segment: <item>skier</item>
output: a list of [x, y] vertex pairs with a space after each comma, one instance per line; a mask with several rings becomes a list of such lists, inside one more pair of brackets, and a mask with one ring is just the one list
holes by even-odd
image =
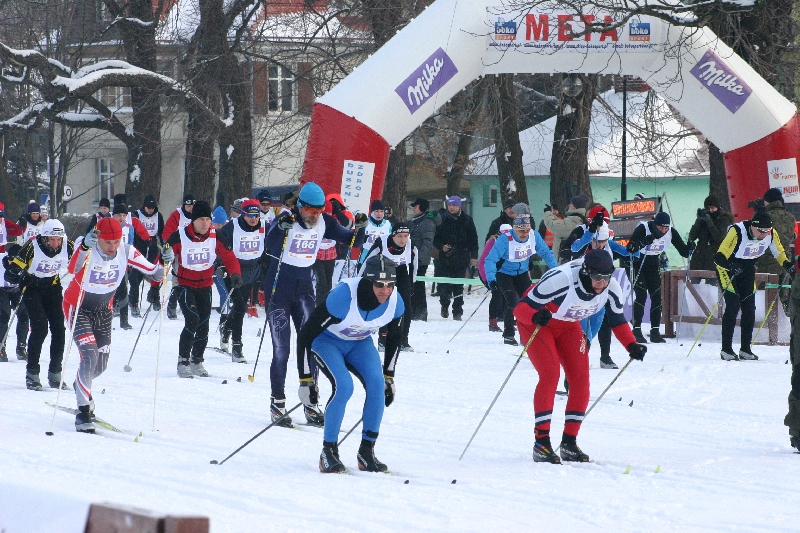
[[[247, 199], [241, 206], [242, 212], [241, 216], [221, 228], [218, 234], [224, 236], [226, 242], [232, 243], [233, 252], [238, 260], [241, 269], [242, 283], [240, 287], [233, 289], [231, 298], [232, 309], [223, 329], [231, 331], [232, 341], [231, 357], [233, 362], [240, 363], [247, 363], [246, 359], [243, 354], [242, 331], [243, 320], [247, 311], [252, 292], [260, 276], [262, 267], [269, 262], [265, 247], [265, 237], [266, 231], [261, 221], [259, 202], [253, 199]], [[220, 267], [223, 271], [217, 270], [217, 275], [224, 273], [224, 267]]]
[[379, 237], [385, 238], [391, 233], [392, 225], [390, 221], [385, 218], [385, 206], [381, 200], [377, 199], [372, 201], [370, 208], [370, 214], [368, 223], [365, 229], [365, 240], [359, 261], [361, 264], [365, 260], [370, 248]]
[[488, 286], [492, 291], [500, 290], [506, 302], [503, 338], [505, 344], [517, 346], [514, 318], [514, 309], [520, 298], [531, 285], [529, 270], [530, 257], [535, 253], [539, 255], [550, 269], [558, 267], [556, 259], [539, 234], [531, 231], [531, 210], [525, 203], [519, 203], [513, 206], [515, 217], [512, 231], [504, 238], [498, 237], [484, 264]]
[[[320, 242], [325, 238], [349, 244], [352, 238], [352, 232], [342, 226], [330, 215], [323, 213], [325, 198], [323, 190], [312, 181], [303, 185], [296, 205], [293, 209], [278, 216], [268, 232], [266, 244], [269, 255], [281, 260], [271, 261], [263, 283], [264, 295], [273, 347], [273, 356], [270, 368], [271, 390], [271, 417], [274, 422], [285, 414], [285, 383], [290, 347], [290, 322], [294, 322], [295, 330], [299, 331], [315, 307], [315, 298], [312, 280], [312, 268]], [[307, 423], [321, 426], [323, 417], [320, 409], [306, 407], [304, 411]], [[362, 230], [366, 225], [366, 214], [357, 214], [355, 220], [354, 229], [360, 233], [355, 244], [364, 239]], [[292, 427], [291, 417], [284, 417], [279, 424], [286, 427]], [[281, 269], [278, 277], [279, 264]]]
[[15, 239], [23, 235], [24, 228], [5, 217], [5, 205], [0, 201], [0, 254], [6, 254], [6, 248], [11, 241], [10, 237]]
[[[378, 238], [368, 252], [366, 261], [359, 266], [359, 272], [366, 268], [366, 262], [371, 257], [382, 255], [394, 262], [396, 269], [396, 283], [397, 291], [402, 298], [404, 302], [410, 302], [418, 264], [417, 260], [418, 254], [417, 248], [413, 246], [410, 240], [411, 228], [407, 222], [395, 222], [391, 233], [386, 239]], [[409, 334], [412, 315], [411, 305], [407, 305], [402, 326], [401, 351], [415, 351], [409, 344]], [[379, 330], [378, 345], [380, 351], [385, 349], [385, 340], [389, 330], [384, 326]]]
[[633, 260], [633, 288], [635, 297], [633, 311], [633, 333], [638, 343], [646, 343], [641, 327], [647, 297], [649, 293], [651, 303], [650, 318], [650, 341], [654, 343], [666, 343], [660, 332], [662, 301], [659, 257], [672, 244], [684, 258], [688, 258], [694, 248], [694, 243], [685, 244], [676, 229], [671, 226], [670, 216], [665, 212], [659, 212], [652, 221], [639, 223], [634, 230], [627, 247], [630, 253], [641, 251], [642, 257]]
[[[370, 257], [365, 263], [361, 278], [348, 279], [331, 291], [326, 300], [317, 307], [299, 333], [297, 347], [300, 382], [299, 395], [306, 409], [315, 408], [318, 402], [318, 388], [313, 379], [314, 360], [330, 381], [333, 389], [325, 414], [323, 447], [319, 463], [320, 471], [324, 473], [344, 473], [345, 468], [339, 457], [337, 441], [346, 405], [353, 392], [352, 371], [364, 385], [366, 396], [363, 411], [362, 439], [357, 455], [358, 469], [373, 472], [386, 472], [388, 468], [375, 457], [374, 447], [379, 431], [384, 409], [393, 403], [395, 393], [394, 374], [402, 335], [401, 324], [405, 308], [404, 300], [394, 288], [396, 281], [395, 263], [381, 254]], [[382, 370], [379, 355], [370, 335], [384, 325], [388, 330]]]
[[275, 218], [275, 214], [271, 206], [271, 198], [269, 194], [266, 190], [263, 190], [258, 193], [257, 198], [259, 205], [259, 210], [262, 227], [267, 228]]
[[57, 388], [61, 381], [62, 362], [65, 339], [64, 317], [62, 307], [62, 288], [59, 271], [66, 267], [74, 249], [74, 243], [66, 238], [63, 224], [59, 220], [51, 219], [42, 225], [40, 235], [26, 243], [8, 264], [4, 276], [6, 281], [24, 288], [23, 300], [29, 316], [31, 329], [28, 345], [26, 376], [26, 385], [28, 389], [38, 391], [43, 389], [38, 375], [40, 370], [39, 361], [42, 347], [49, 328], [51, 334], [48, 384], [53, 388]]
[[[149, 244], [151, 237], [147, 230], [138, 218], [132, 217], [126, 205], [118, 194], [115, 198], [115, 203], [112, 216], [121, 226], [122, 230], [122, 242], [126, 245], [133, 245], [136, 237], [144, 244]], [[128, 289], [128, 274], [124, 273], [125, 279], [117, 288], [115, 296], [115, 310], [118, 311], [120, 319], [120, 327], [124, 330], [129, 330], [133, 327], [129, 324], [128, 317], [129, 312]]]
[[[192, 221], [191, 216], [195, 201], [192, 194], [185, 194], [182, 205], [171, 213], [164, 225], [163, 233], [161, 234], [162, 242], [166, 242], [176, 231], [185, 227]], [[167, 315], [170, 320], [177, 320], [177, 316], [178, 296], [180, 292], [178, 281], [175, 272], [173, 272], [173, 286], [169, 298], [167, 308]]]
[[[160, 297], [158, 289], [164, 277], [163, 266], [149, 262], [133, 245], [124, 242], [122, 226], [113, 218], [102, 218], [96, 228], [86, 236], [69, 264], [69, 272], [75, 275], [65, 292], [63, 302], [64, 314], [70, 324], [74, 322], [73, 339], [79, 351], [81, 360], [73, 386], [77, 398], [78, 410], [75, 421], [75, 427], [78, 432], [94, 433], [94, 403], [91, 391], [93, 380], [105, 371], [110, 354], [113, 311], [113, 300], [117, 287], [124, 282], [125, 272], [128, 267], [136, 269], [152, 280], [147, 299], [152, 303]], [[165, 247], [162, 258], [166, 263], [173, 260], [173, 251]], [[73, 317], [80, 299], [80, 307]], [[83, 274], [88, 271], [88, 277]]]
[[[224, 267], [217, 275], [217, 271], [222, 265], [221, 261], [218, 257], [215, 263], [215, 273], [213, 276], [214, 285], [218, 293], [220, 306], [219, 309], [220, 316], [219, 327], [221, 329], [220, 348], [223, 352], [228, 352], [230, 348], [230, 335], [231, 331], [227, 322], [229, 317], [230, 305], [228, 298], [229, 291], [224, 279], [225, 272]], [[222, 206], [217, 206], [212, 213], [212, 227], [217, 231], [227, 224], [228, 220], [227, 214]], [[228, 302], [227, 306], [224, 305]]]
[[[737, 223], [730, 227], [715, 256], [715, 261], [719, 282], [724, 291], [725, 305], [722, 321], [722, 349], [719, 356], [724, 360], [758, 360], [757, 356], [752, 353], [751, 342], [756, 310], [755, 295], [755, 265], [758, 258], [769, 251], [789, 276], [794, 277], [796, 268], [792, 261], [787, 257], [777, 232], [772, 226], [772, 219], [766, 211], [757, 211], [750, 220]], [[732, 347], [733, 333], [740, 308], [741, 346], [737, 357]]]
[[85, 233], [92, 231], [96, 226], [99, 221], [104, 218], [109, 218], [112, 216], [111, 211], [111, 204], [109, 198], [100, 198], [98, 206], [98, 212], [91, 217]]
[[25, 214], [21, 216], [17, 224], [23, 229], [21, 246], [22, 245], [31, 240], [39, 234], [43, 223], [41, 219], [41, 212], [40, 205], [34, 201], [32, 199], [27, 206]]
[[[602, 250], [592, 250], [584, 258], [575, 260], [547, 272], [513, 310], [519, 324], [521, 341], [527, 344], [532, 335], [536, 334], [527, 351], [530, 359], [539, 374], [539, 379], [534, 395], [535, 429], [534, 461], [560, 464], [561, 460], [567, 461], [588, 462], [589, 458], [577, 445], [576, 441], [589, 399], [589, 374], [588, 347], [579, 322], [605, 307], [613, 332], [632, 358], [642, 360], [646, 352], [646, 346], [637, 343], [623, 315], [623, 298], [620, 286], [612, 277], [614, 267], [610, 255]], [[561, 365], [571, 386], [566, 406], [564, 429], [561, 444], [560, 458], [554, 453], [550, 439], [550, 428], [554, 401]]]
[[[27, 356], [26, 347], [26, 340], [29, 324], [27, 313], [21, 302], [21, 292], [18, 284], [9, 283], [4, 278], [4, 274], [10, 259], [16, 256], [21, 248], [19, 244], [10, 244], [8, 248], [8, 253], [4, 252], [0, 253], [0, 340], [6, 337], [13, 309], [16, 309], [17, 317], [16, 331], [17, 341], [17, 360], [26, 360]], [[0, 349], [0, 362], [8, 362], [8, 358], [4, 344]]]
[[[337, 284], [344, 273], [340, 268], [337, 275], [336, 263], [340, 255], [344, 261], [349, 251], [349, 244], [340, 244], [332, 239], [323, 239], [317, 253], [317, 259], [313, 266], [316, 284], [315, 297], [317, 302], [323, 302], [334, 285], [334, 276]], [[351, 228], [355, 217], [344, 205], [341, 195], [337, 193], [326, 195], [326, 201], [324, 213], [334, 216], [339, 224], [346, 228]], [[343, 261], [340, 267], [345, 268]]]
[[[149, 235], [149, 240], [144, 240], [140, 237], [138, 231], [135, 235], [133, 243], [137, 250], [151, 263], [155, 262], [159, 252], [160, 235], [164, 232], [164, 221], [153, 196], [148, 194], [144, 199], [142, 207], [133, 213], [133, 217], [137, 218]], [[137, 269], [133, 268], [129, 270], [130, 291], [129, 295], [131, 315], [138, 318], [141, 314], [139, 306], [140, 294], [140, 285], [143, 279], [143, 274]]]
[[[492, 235], [486, 242], [482, 253], [478, 261], [478, 272], [481, 280], [491, 292], [491, 298], [489, 304], [489, 332], [500, 332], [504, 331], [498, 325], [498, 320], [504, 320], [505, 310], [506, 303], [500, 290], [491, 290], [488, 285], [486, 276], [485, 265], [485, 261], [489, 254], [493, 248], [496, 241], [500, 236], [506, 236], [512, 232], [512, 226], [508, 224], [501, 224], [498, 229], [498, 234]], [[416, 285], [414, 296], [416, 297]]]
[[193, 204], [191, 224], [174, 232], [166, 241], [173, 249], [177, 265], [178, 295], [177, 299], [183, 312], [185, 324], [180, 337], [177, 373], [180, 378], [210, 377], [203, 365], [204, 359], [203, 355], [208, 341], [209, 321], [212, 304], [212, 277], [215, 271], [214, 265], [215, 259], [219, 256], [231, 280], [231, 286], [236, 289], [242, 286], [241, 270], [228, 240], [213, 229], [211, 225], [211, 207], [206, 201], [198, 201]]

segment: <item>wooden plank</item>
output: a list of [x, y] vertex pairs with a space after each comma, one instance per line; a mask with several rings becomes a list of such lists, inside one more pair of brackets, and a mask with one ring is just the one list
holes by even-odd
[[696, 289], [691, 282], [686, 284], [686, 287], [692, 295], [704, 313], [706, 317], [710, 314], [710, 310], [704, 302], [702, 298], [699, 294]]
[[160, 533], [160, 525], [161, 519], [149, 511], [137, 508], [105, 503], [103, 504], [91, 504], [86, 526], [85, 533]]
[[163, 520], [164, 524], [163, 533], [209, 533], [210, 527], [210, 523], [209, 518], [196, 516], [189, 517], [183, 516], [166, 516]]

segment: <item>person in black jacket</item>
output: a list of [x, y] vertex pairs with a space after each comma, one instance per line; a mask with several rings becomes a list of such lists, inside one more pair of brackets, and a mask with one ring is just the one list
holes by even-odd
[[504, 208], [499, 217], [493, 220], [491, 223], [484, 242], [485, 242], [499, 234], [500, 226], [506, 224], [513, 226], [516, 215], [513, 210], [513, 208], [517, 203], [514, 198], [507, 198], [504, 203]]
[[111, 211], [111, 204], [109, 198], [101, 198], [99, 201], [98, 212], [90, 218], [90, 220], [86, 230], [83, 234], [87, 234], [95, 229], [97, 222], [103, 218], [109, 218], [112, 216]]
[[[432, 259], [433, 243], [437, 226], [442, 222], [437, 213], [429, 211], [429, 201], [423, 198], [418, 198], [410, 205], [414, 209], [413, 216], [408, 222], [411, 229], [411, 243], [418, 250], [417, 260], [418, 258], [417, 276], [425, 276]], [[411, 298], [410, 306], [412, 310], [412, 320], [427, 321], [427, 307], [425, 281], [415, 281]]]
[[[150, 240], [144, 240], [134, 232], [134, 246], [149, 262], [154, 263], [159, 253], [160, 236], [164, 228], [164, 220], [158, 209], [155, 199], [151, 194], [144, 198], [142, 208], [132, 212], [132, 216], [138, 218], [150, 236]], [[140, 294], [140, 286], [144, 278], [144, 273], [132, 267], [128, 272], [130, 282], [129, 301], [132, 317], [141, 317], [139, 306]]]
[[[447, 213], [437, 231], [434, 240], [434, 247], [440, 251], [437, 262], [440, 266], [440, 275], [444, 277], [463, 278], [468, 267], [477, 265], [478, 253], [478, 243], [477, 232], [472, 218], [461, 210], [461, 200], [459, 196], [450, 196], [447, 201]], [[442, 318], [448, 318], [451, 295], [453, 303], [453, 320], [461, 320], [463, 313], [463, 284], [439, 284], [441, 314]]]

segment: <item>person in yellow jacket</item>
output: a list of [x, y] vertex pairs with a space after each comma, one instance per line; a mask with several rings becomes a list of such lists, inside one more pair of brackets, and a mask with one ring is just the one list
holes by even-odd
[[[773, 228], [771, 216], [763, 210], [754, 214], [751, 220], [747, 220], [734, 224], [730, 227], [715, 256], [715, 263], [720, 284], [724, 291], [725, 309], [722, 320], [722, 350], [720, 354], [722, 360], [755, 360], [759, 358], [751, 350], [752, 332], [755, 320], [755, 291], [755, 264], [757, 259], [769, 251], [790, 277], [794, 276], [796, 267], [785, 253], [778, 234]], [[739, 354], [735, 354], [732, 347], [732, 339], [737, 315], [741, 308], [741, 344]]]

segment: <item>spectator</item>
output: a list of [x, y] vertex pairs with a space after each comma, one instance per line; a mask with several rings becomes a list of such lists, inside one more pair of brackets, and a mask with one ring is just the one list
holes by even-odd
[[[477, 232], [472, 218], [461, 210], [461, 200], [459, 196], [452, 196], [447, 199], [447, 213], [436, 232], [434, 240], [434, 247], [439, 250], [439, 257], [436, 262], [440, 265], [441, 277], [464, 278], [468, 266], [477, 266], [478, 252], [478, 245]], [[451, 299], [453, 303], [452, 309], [454, 320], [461, 320], [463, 313], [463, 284], [439, 284], [441, 311], [442, 318], [448, 318]]]
[[695, 249], [691, 255], [690, 264], [690, 270], [701, 270], [716, 271], [714, 257], [722, 241], [725, 237], [729, 226], [735, 222], [733, 216], [720, 208], [720, 203], [715, 196], [711, 195], [704, 200], [704, 209], [698, 209], [697, 218], [690, 230], [688, 238], [689, 241], [696, 241]]
[[572, 198], [563, 219], [558, 219], [558, 212], [554, 213], [550, 205], [546, 206], [543, 218], [546, 228], [554, 234], [553, 245], [553, 252], [557, 257], [559, 262], [563, 262], [569, 259], [570, 252], [567, 248], [565, 256], [561, 254], [561, 241], [568, 238], [573, 230], [580, 224], [586, 224], [586, 207], [589, 200], [586, 195], [581, 194]]
[[504, 208], [499, 217], [493, 220], [490, 225], [489, 230], [486, 235], [485, 242], [491, 238], [496, 237], [500, 230], [500, 226], [504, 224], [513, 225], [515, 215], [513, 211], [513, 206], [517, 204], [516, 199], [508, 197], [504, 203]]
[[[418, 264], [417, 276], [424, 276], [430, 264], [434, 238], [437, 226], [441, 223], [441, 218], [438, 214], [429, 211], [429, 201], [418, 197], [411, 205], [414, 214], [409, 223], [411, 230], [411, 246], [416, 247]], [[415, 281], [411, 300], [412, 320], [427, 321], [427, 306], [424, 281]]]

